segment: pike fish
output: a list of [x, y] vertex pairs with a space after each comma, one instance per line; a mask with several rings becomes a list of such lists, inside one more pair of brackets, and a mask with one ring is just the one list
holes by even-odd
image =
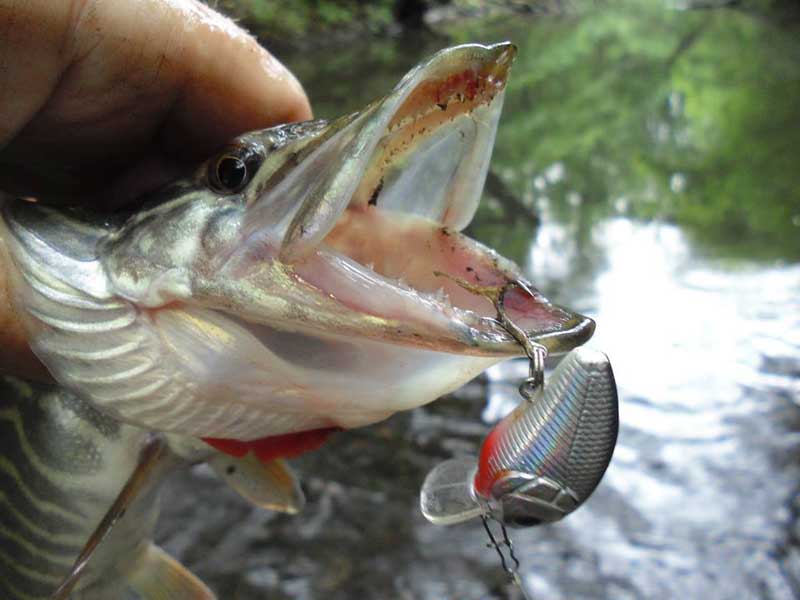
[[[496, 362], [525, 353], [520, 344], [496, 321], [492, 295], [519, 282], [505, 297], [506, 311], [527, 336], [553, 354], [566, 352], [585, 342], [595, 330], [591, 319], [553, 304], [530, 284], [515, 264], [461, 233], [476, 213], [488, 167], [510, 68], [517, 49], [506, 43], [489, 46], [473, 44], [448, 48], [412, 69], [389, 94], [356, 113], [336, 120], [290, 124], [240, 135], [189, 175], [144, 199], [136, 211], [107, 216], [48, 206], [45, 200], [4, 202], [0, 235], [12, 263], [10, 289], [31, 345], [60, 387], [13, 405], [8, 413], [22, 415], [29, 403], [39, 414], [8, 440], [3, 472], [10, 476], [5, 515], [19, 514], [18, 522], [6, 521], [2, 546], [7, 586], [21, 590], [11, 598], [36, 597], [55, 577], [30, 561], [45, 554], [62, 567], [80, 536], [90, 535], [105, 506], [116, 504], [114, 489], [134, 503], [125, 486], [135, 477], [144, 439], [154, 431], [167, 440], [169, 463], [207, 459], [198, 448], [213, 453], [209, 461], [238, 460], [264, 465], [319, 445], [330, 432], [371, 424], [450, 392]], [[146, 533], [133, 549], [126, 535], [101, 542], [82, 580], [88, 587], [103, 574], [163, 562], [147, 543]], [[236, 486], [246, 494], [264, 495], [276, 478], [257, 473]], [[28, 527], [41, 519], [58, 534], [37, 555], [41, 532]], [[90, 448], [91, 464], [76, 454], [52, 455], [53, 449], [74, 443]], [[71, 426], [30, 433], [76, 409], [83, 417], [69, 417]], [[153, 519], [127, 512], [114, 528], [127, 521], [132, 529]], [[94, 420], [119, 428], [119, 438], [92, 429]], [[30, 559], [14, 558], [17, 547], [33, 552]], [[163, 477], [170, 469], [156, 469], [151, 478]], [[290, 497], [291, 486], [283, 482], [283, 497]], [[76, 508], [82, 501], [94, 503], [91, 509]], [[21, 504], [39, 508], [27, 515]]]
[[[110, 416], [144, 428], [215, 439], [252, 440], [294, 432], [368, 425], [447, 394], [496, 362], [523, 353], [519, 344], [495, 321], [492, 301], [465, 288], [463, 283], [486, 289], [525, 279], [518, 266], [460, 232], [474, 217], [487, 171], [509, 71], [516, 49], [508, 43], [491, 46], [465, 45], [442, 51], [407, 74], [390, 94], [360, 112], [328, 123], [317, 121], [282, 126], [239, 136], [190, 176], [158, 192], [143, 208], [126, 217], [97, 217], [23, 201], [5, 203], [3, 235], [14, 264], [12, 289], [32, 347], [57, 381]], [[536, 291], [506, 299], [510, 316], [551, 353], [567, 351], [589, 339], [595, 326], [590, 319], [556, 306]]]

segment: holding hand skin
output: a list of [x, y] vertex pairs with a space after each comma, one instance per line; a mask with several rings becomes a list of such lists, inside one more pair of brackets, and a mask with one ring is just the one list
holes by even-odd
[[[0, 0], [0, 191], [38, 197], [50, 203], [80, 204], [99, 209], [113, 209], [173, 178], [193, 162], [201, 160], [231, 138], [244, 131], [311, 118], [310, 105], [300, 85], [288, 70], [235, 23], [194, 0]], [[47, 377], [29, 348], [7, 297], [6, 256], [0, 260], [0, 373]]]

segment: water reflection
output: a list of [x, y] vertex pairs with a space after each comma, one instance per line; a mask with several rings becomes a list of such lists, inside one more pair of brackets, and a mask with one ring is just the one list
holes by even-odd
[[[797, 560], [791, 529], [797, 525], [791, 505], [798, 489], [798, 434], [800, 395], [800, 266], [768, 267], [751, 264], [729, 268], [699, 258], [677, 226], [612, 218], [595, 226], [592, 249], [605, 258], [578, 304], [599, 322], [592, 344], [610, 354], [620, 389], [621, 429], [617, 451], [601, 487], [580, 512], [558, 525], [518, 537], [517, 543], [529, 558], [530, 584], [543, 598], [634, 597], [661, 598], [692, 597], [795, 597], [797, 570], [786, 569], [785, 559]], [[574, 264], [580, 251], [561, 225], [545, 224], [530, 248], [528, 266], [534, 278], [561, 263]], [[501, 364], [489, 371], [487, 419], [497, 420], [518, 401], [512, 383], [524, 377], [525, 363]], [[570, 569], [547, 553], [571, 554]], [[579, 590], [594, 577], [591, 589]]]
[[[776, 555], [787, 541], [788, 507], [797, 484], [797, 470], [789, 456], [796, 452], [797, 404], [800, 400], [797, 372], [800, 352], [800, 267], [768, 268], [751, 265], [728, 269], [696, 259], [680, 230], [669, 225], [638, 225], [623, 219], [611, 219], [596, 230], [607, 265], [596, 279], [594, 296], [588, 300], [600, 325], [593, 343], [611, 355], [620, 386], [622, 428], [618, 452], [605, 483], [648, 521], [643, 531], [628, 530], [629, 543], [640, 545], [639, 535], [646, 536], [645, 550], [656, 541], [655, 550], [646, 558], [636, 551], [637, 560], [650, 562], [650, 569], [641, 565], [633, 579], [650, 579], [655, 571], [673, 570], [659, 566], [665, 549], [679, 554], [690, 566], [696, 581], [670, 585], [670, 593], [695, 596], [713, 585], [713, 569], [719, 569], [731, 590], [748, 589], [757, 594], [760, 579], [787, 586], [775, 561], [756, 561], [751, 568], [745, 567], [757, 545]], [[766, 355], [795, 366], [779, 375], [762, 371]], [[700, 573], [710, 566], [711, 572], [704, 581]]]

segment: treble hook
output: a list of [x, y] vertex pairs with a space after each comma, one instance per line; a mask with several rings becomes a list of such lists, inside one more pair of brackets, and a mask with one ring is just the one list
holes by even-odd
[[[503, 570], [513, 577], [520, 565], [520, 563], [513, 550], [513, 545], [508, 536], [505, 526], [501, 522], [500, 525], [504, 540], [500, 543], [495, 537], [489, 526], [488, 522], [491, 517], [486, 514], [481, 514], [483, 526], [490, 540], [489, 546], [494, 547], [499, 556]], [[514, 567], [509, 567], [504, 553], [501, 548], [501, 544], [507, 546], [509, 550], [509, 557], [514, 563]]]
[[[487, 546], [494, 547], [500, 558], [502, 568], [509, 576], [511, 583], [517, 586], [521, 592], [524, 600], [532, 600], [525, 588], [520, 577], [519, 572], [520, 563], [513, 549], [513, 544], [503, 523], [495, 519], [486, 513], [482, 513], [481, 516], [483, 526], [489, 538], [490, 542]], [[502, 541], [498, 541], [488, 524], [490, 519], [498, 523], [503, 537]], [[513, 561], [513, 566], [509, 566], [501, 546], [507, 546], [510, 560]]]

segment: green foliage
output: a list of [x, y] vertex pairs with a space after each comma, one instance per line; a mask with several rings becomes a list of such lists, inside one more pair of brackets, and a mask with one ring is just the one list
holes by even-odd
[[[470, 25], [451, 32], [456, 41], [513, 39], [521, 50], [510, 81], [494, 162], [521, 196], [548, 197], [556, 213], [571, 214], [576, 197], [585, 206], [601, 206], [607, 215], [618, 211], [644, 218], [663, 218], [683, 224], [712, 253], [800, 260], [800, 78], [800, 40], [795, 33], [759, 15], [738, 11], [668, 11], [654, 2], [629, 0], [567, 17], [541, 19], [512, 28], [506, 20], [490, 25]], [[564, 175], [553, 182], [541, 177], [555, 164]], [[537, 176], [546, 184], [542, 190], [532, 186]]]
[[394, 20], [393, 6], [388, 2], [377, 2], [368, 4], [364, 8], [364, 13], [366, 17], [366, 22], [369, 23], [372, 31], [381, 31], [386, 29], [393, 24]]
[[272, 41], [288, 47], [313, 47], [315, 39], [337, 33], [365, 30], [375, 32], [384, 30], [393, 23], [393, 11], [397, 0], [223, 0], [218, 6], [268, 42]]
[[[456, 23], [444, 36], [421, 32], [375, 38], [362, 37], [332, 52], [306, 51], [284, 57], [309, 90], [317, 115], [329, 118], [356, 109], [389, 90], [409, 67], [441, 47], [454, 43], [512, 39], [521, 49], [511, 77], [492, 167], [523, 204], [533, 210], [546, 199], [551, 217], [572, 225], [579, 219], [582, 235], [588, 237], [592, 222], [620, 212], [643, 220], [656, 218], [678, 222], [711, 254], [800, 260], [800, 37], [791, 22], [769, 19], [774, 2], [755, 0], [736, 10], [668, 10], [657, 0], [572, 0], [569, 14], [528, 19], [519, 17]], [[290, 3], [243, 0], [259, 7], [261, 17], [272, 15], [299, 29], [304, 19], [343, 25], [346, 14], [370, 15], [379, 28], [391, 22], [395, 3], [389, 0], [372, 3], [351, 1]], [[534, 224], [509, 214], [509, 205], [483, 203], [473, 228], [483, 240], [518, 260], [525, 254]]]
[[344, 5], [333, 3], [329, 3], [325, 2], [318, 5], [316, 9], [316, 13], [323, 25], [333, 27], [342, 25], [351, 21], [355, 16], [356, 5]]

